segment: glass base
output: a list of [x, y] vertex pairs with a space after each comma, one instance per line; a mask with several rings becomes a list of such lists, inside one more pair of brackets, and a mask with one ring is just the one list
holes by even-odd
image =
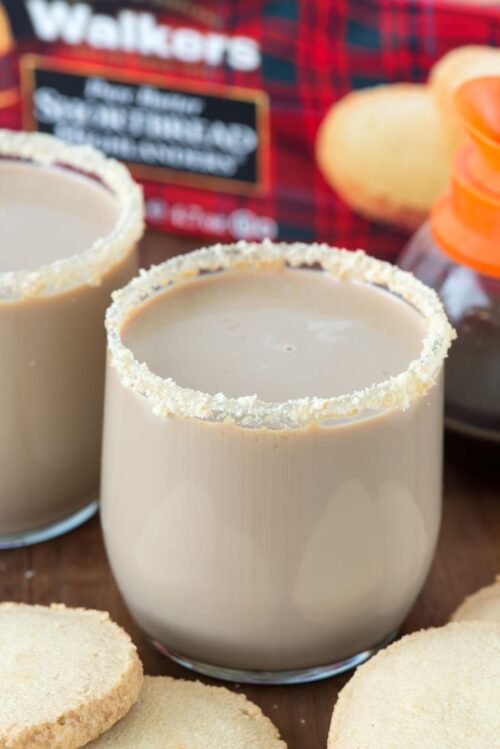
[[234, 669], [210, 665], [203, 662], [187, 658], [172, 650], [157, 640], [148, 638], [155, 648], [178, 664], [200, 674], [217, 679], [239, 683], [267, 685], [292, 684], [297, 684], [316, 681], [331, 677], [357, 667], [369, 659], [379, 650], [385, 647], [393, 641], [400, 630], [395, 630], [384, 641], [371, 648], [342, 660], [325, 665], [301, 669], [277, 671], [258, 671]]
[[74, 529], [84, 523], [97, 513], [99, 506], [99, 500], [95, 499], [84, 507], [68, 517], [43, 527], [33, 530], [20, 532], [16, 534], [0, 535], [0, 550], [8, 549], [37, 544], [54, 538], [64, 534]]

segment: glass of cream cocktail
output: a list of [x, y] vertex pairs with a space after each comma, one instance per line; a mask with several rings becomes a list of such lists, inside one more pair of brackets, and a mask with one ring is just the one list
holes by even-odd
[[55, 536], [83, 522], [96, 511], [99, 483], [105, 356], [104, 314], [112, 291], [126, 283], [137, 271], [137, 242], [143, 230], [142, 195], [123, 166], [90, 148], [69, 146], [46, 135], [0, 131], [0, 396], [2, 401], [0, 424], [0, 548], [36, 542]]
[[320, 678], [358, 664], [395, 635], [422, 587], [433, 555], [440, 523], [443, 415], [443, 363], [453, 334], [437, 296], [409, 274], [366, 256], [319, 245], [239, 244], [197, 251], [154, 267], [117, 292], [107, 314], [108, 350], [102, 493], [102, 516], [107, 550], [118, 584], [134, 617], [154, 644], [177, 661], [203, 673], [237, 681], [288, 682]]

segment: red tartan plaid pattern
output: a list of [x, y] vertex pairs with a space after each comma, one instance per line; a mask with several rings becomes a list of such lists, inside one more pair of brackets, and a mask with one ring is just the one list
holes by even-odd
[[[164, 79], [166, 85], [192, 83], [266, 91], [270, 103], [269, 146], [263, 149], [269, 176], [266, 189], [261, 194], [241, 195], [225, 188], [209, 189], [191, 184], [158, 181], [151, 177], [142, 179], [150, 210], [150, 223], [165, 229], [180, 231], [171, 206], [192, 207], [193, 219], [185, 222], [181, 230], [205, 235], [211, 233], [197, 224], [196, 215], [227, 217], [237, 211], [273, 219], [278, 228], [278, 237], [285, 240], [324, 241], [351, 248], [362, 247], [380, 257], [393, 258], [407, 239], [404, 234], [366, 220], [352, 212], [328, 186], [315, 164], [314, 145], [318, 125], [332, 103], [352, 89], [400, 81], [424, 81], [432, 64], [451, 48], [470, 43], [496, 45], [500, 44], [500, 2], [482, 5], [425, 0], [334, 0], [213, 0], [203, 4], [204, 21], [191, 17], [189, 9], [194, 3], [186, 3], [186, 13], [169, 11], [167, 3], [93, 2], [94, 11], [115, 16], [123, 8], [154, 13], [159, 23], [255, 39], [261, 50], [261, 66], [251, 71], [234, 70], [229, 66], [191, 66], [142, 57], [137, 54], [97, 50], [86, 45], [71, 46], [60, 41], [42, 42], [34, 38], [23, 0], [4, 0], [4, 4], [11, 21], [19, 58], [31, 52], [67, 63], [72, 69], [79, 63], [100, 65], [101, 74], [120, 71], [133, 77], [153, 71]], [[0, 126], [19, 127], [27, 125], [20, 106], [0, 112]], [[222, 230], [219, 224], [212, 237], [225, 240], [233, 238], [231, 224]], [[0, 80], [6, 88], [6, 64], [0, 58]]]

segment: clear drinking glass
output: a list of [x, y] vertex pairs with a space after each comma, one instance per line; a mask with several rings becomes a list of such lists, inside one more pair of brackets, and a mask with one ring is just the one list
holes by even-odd
[[[268, 243], [211, 248], [176, 258], [146, 272], [117, 293], [107, 314], [108, 350], [102, 488], [102, 520], [108, 555], [121, 591], [136, 621], [159, 649], [179, 663], [211, 676], [242, 682], [287, 683], [319, 679], [358, 665], [394, 636], [422, 588], [433, 555], [440, 523], [442, 446], [442, 367], [453, 334], [437, 296], [409, 274], [365, 255], [314, 245], [276, 245]], [[157, 374], [124, 343], [131, 321], [142, 316], [147, 329], [156, 302], [163, 301], [167, 310], [171, 293], [222, 281], [226, 289], [248, 272], [255, 278], [275, 273], [287, 284], [291, 274], [307, 273], [332, 283], [332, 295], [347, 289], [389, 306], [419, 331], [416, 358], [402, 371], [366, 388], [328, 398], [310, 396], [267, 402], [255, 396], [202, 392]], [[322, 337], [348, 323], [308, 319]], [[261, 331], [269, 345], [276, 345], [271, 317], [268, 330]], [[196, 339], [206, 345], [208, 317], [202, 317], [204, 328]], [[284, 355], [300, 356], [289, 343], [279, 344]], [[182, 332], [179, 348], [169, 351], [175, 360], [182, 347]], [[253, 362], [236, 362], [236, 372]], [[235, 327], [229, 316], [221, 324]], [[347, 375], [356, 383], [360, 372]]]
[[137, 242], [143, 230], [142, 196], [125, 168], [92, 149], [69, 146], [47, 135], [0, 131], [0, 394], [2, 402], [0, 424], [0, 548], [33, 543], [61, 534], [86, 520], [96, 511], [99, 485], [105, 358], [104, 314], [112, 291], [125, 283], [137, 272]]

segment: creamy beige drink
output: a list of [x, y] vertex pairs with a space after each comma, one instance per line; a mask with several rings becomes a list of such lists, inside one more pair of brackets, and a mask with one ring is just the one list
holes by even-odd
[[[207, 250], [165, 263], [118, 292], [108, 315], [109, 364], [107, 378], [102, 496], [104, 529], [110, 561], [128, 605], [144, 631], [166, 652], [200, 670], [240, 680], [290, 680], [323, 676], [359, 662], [398, 629], [423, 584], [434, 551], [440, 520], [442, 443], [442, 363], [452, 334], [436, 296], [408, 275], [366, 257], [319, 247], [269, 245]], [[326, 272], [296, 266], [322, 263]], [[418, 309], [379, 285], [410, 299]]]
[[105, 345], [103, 318], [112, 291], [127, 282], [137, 270], [136, 243], [142, 228], [142, 207], [140, 195], [125, 169], [92, 150], [71, 148], [48, 137], [0, 132], [0, 396], [3, 402], [0, 423], [0, 546], [16, 545], [48, 537], [77, 524], [95, 510], [99, 480]]
[[0, 163], [0, 221], [2, 236], [0, 256], [0, 272], [25, 270], [31, 271], [69, 256], [83, 253], [95, 242], [111, 232], [118, 219], [119, 205], [112, 193], [90, 178], [59, 167], [41, 167], [28, 163], [3, 159]]

